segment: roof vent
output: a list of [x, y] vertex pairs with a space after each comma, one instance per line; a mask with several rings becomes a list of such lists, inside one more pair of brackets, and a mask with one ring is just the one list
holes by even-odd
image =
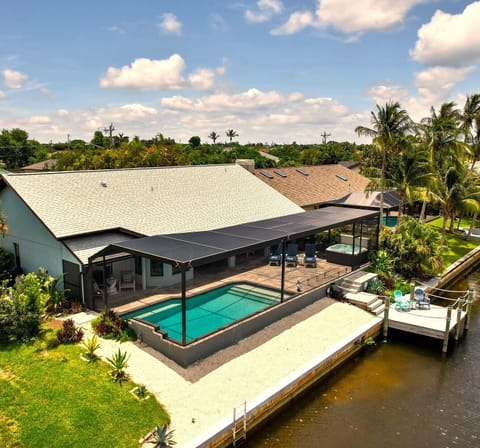
[[107, 182], [104, 180], [103, 180], [99, 183], [102, 185], [100, 186], [107, 187]]
[[287, 176], [283, 171], [276, 169], [275, 168], [274, 172], [281, 177], [286, 178]]
[[339, 174], [336, 174], [336, 178], [337, 177], [342, 180], [344, 181], [348, 181], [348, 178]]
[[308, 173], [303, 170], [299, 168], [297, 168], [296, 171], [301, 174], [305, 176], [308, 176]]
[[270, 179], [273, 179], [273, 177], [269, 172], [265, 171], [261, 170], [263, 171], [260, 171], [261, 174], [266, 177]]

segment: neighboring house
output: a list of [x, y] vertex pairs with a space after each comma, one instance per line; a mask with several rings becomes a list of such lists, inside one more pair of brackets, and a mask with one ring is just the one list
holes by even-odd
[[[110, 244], [146, 236], [217, 229], [223, 227], [298, 213], [303, 210], [240, 166], [230, 165], [218, 165], [61, 172], [25, 173], [20, 174], [4, 173], [0, 178], [0, 200], [8, 222], [9, 233], [3, 241], [4, 247], [16, 253], [16, 262], [27, 272], [36, 271], [43, 266], [53, 276], [65, 273], [65, 287], [71, 291], [72, 297], [86, 299], [88, 258]], [[108, 266], [107, 276], [118, 279], [122, 271], [135, 272], [136, 287], [144, 289], [149, 287], [164, 286], [178, 282], [179, 276], [173, 266], [155, 262], [149, 259], [126, 255]]]
[[20, 168], [20, 171], [25, 172], [36, 172], [49, 171], [53, 170], [58, 160], [54, 159], [48, 159], [43, 161]]
[[359, 191], [363, 192], [369, 182], [369, 179], [339, 164], [332, 165], [324, 165], [278, 168], [255, 169], [255, 175], [264, 182], [304, 209], [309, 210], [318, 208], [332, 201], [337, 200], [353, 192]]

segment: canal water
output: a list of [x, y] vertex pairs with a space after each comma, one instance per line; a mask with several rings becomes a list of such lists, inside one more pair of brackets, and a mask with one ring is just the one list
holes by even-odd
[[475, 296], [470, 329], [457, 344], [451, 339], [448, 354], [442, 355], [442, 341], [409, 336], [401, 333], [390, 333], [388, 343], [379, 342], [354, 360], [350, 361], [326, 381], [313, 388], [283, 411], [257, 433], [248, 437], [248, 447], [357, 448], [387, 447], [392, 448], [450, 448], [455, 447], [470, 448], [480, 448], [480, 269], [451, 287], [456, 290], [475, 289]]

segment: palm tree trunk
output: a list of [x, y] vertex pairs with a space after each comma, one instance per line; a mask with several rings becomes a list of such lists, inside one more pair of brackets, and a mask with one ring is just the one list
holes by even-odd
[[419, 219], [420, 223], [421, 222], [425, 221], [425, 217], [426, 211], [427, 201], [424, 200], [422, 204], [422, 207]]

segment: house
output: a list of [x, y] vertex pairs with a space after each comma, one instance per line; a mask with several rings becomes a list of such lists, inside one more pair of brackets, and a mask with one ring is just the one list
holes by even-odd
[[293, 167], [256, 169], [255, 174], [257, 177], [305, 210], [310, 210], [318, 208], [332, 201], [337, 200], [353, 192], [363, 192], [368, 184], [370, 179], [340, 164], [334, 164], [332, 165], [324, 165]]
[[[174, 233], [204, 231], [303, 212], [301, 208], [239, 165], [217, 165], [35, 173], [4, 173], [0, 178], [0, 202], [8, 221], [9, 233], [3, 241], [3, 246], [15, 254], [17, 266], [21, 266], [25, 272], [36, 271], [42, 266], [53, 276], [65, 273], [64, 285], [72, 297], [84, 300], [89, 293], [86, 280], [89, 258], [110, 244], [142, 237]], [[120, 279], [122, 272], [134, 273], [129, 286], [145, 289], [151, 287], [172, 285], [180, 280], [174, 266], [126, 254], [107, 265], [107, 272], [99, 272], [102, 279]], [[107, 282], [102, 287], [119, 287]], [[194, 272], [188, 272], [188, 278], [192, 278]]]
[[39, 162], [20, 168], [19, 171], [24, 172], [34, 172], [49, 171], [53, 170], [57, 162], [57, 159], [49, 159]]

